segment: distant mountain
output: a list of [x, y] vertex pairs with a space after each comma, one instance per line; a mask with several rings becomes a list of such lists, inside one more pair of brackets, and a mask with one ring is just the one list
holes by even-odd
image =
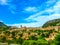
[[2, 22], [0, 22], [0, 30], [5, 30], [9, 29], [9, 26], [6, 25]]
[[51, 20], [46, 22], [42, 27], [54, 26], [60, 26], [60, 18], [58, 19]]
[[2, 22], [0, 22], [0, 27], [6, 26], [8, 25], [6, 25]]

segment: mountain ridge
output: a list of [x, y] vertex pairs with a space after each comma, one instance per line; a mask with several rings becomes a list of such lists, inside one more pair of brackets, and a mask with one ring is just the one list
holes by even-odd
[[45, 24], [44, 23], [42, 27], [54, 26], [60, 26], [60, 17], [59, 19], [55, 19], [47, 21]]

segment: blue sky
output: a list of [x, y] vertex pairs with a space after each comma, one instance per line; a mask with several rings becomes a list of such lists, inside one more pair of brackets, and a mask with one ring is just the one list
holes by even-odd
[[29, 27], [37, 27], [41, 26], [47, 21], [54, 19], [60, 18], [60, 0], [0, 0], [0, 21], [1, 21], [8, 25], [14, 26], [18, 26], [19, 27], [21, 25]]

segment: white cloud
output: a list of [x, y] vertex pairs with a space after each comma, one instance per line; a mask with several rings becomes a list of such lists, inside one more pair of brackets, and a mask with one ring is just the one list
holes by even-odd
[[8, 4], [14, 0], [0, 0], [0, 5], [10, 5]]
[[38, 10], [38, 8], [36, 7], [28, 7], [24, 9], [24, 11], [29, 12], [37, 12]]
[[[35, 18], [41, 16], [41, 14], [43, 14], [45, 12], [49, 13], [51, 17], [52, 14], [50, 13], [54, 12], [54, 14], [59, 14], [60, 11], [60, 1], [58, 1], [54, 6], [54, 7], [47, 9], [41, 12], [35, 13], [37, 14], [32, 15], [25, 20], [27, 20]], [[53, 15], [56, 16], [58, 15]], [[60, 15], [59, 15], [59, 16], [60, 16]]]
[[52, 5], [52, 4], [57, 2], [59, 0], [50, 0], [46, 2], [46, 6], [48, 6]]
[[13, 10], [16, 10], [16, 5], [15, 5], [11, 3], [13, 0], [0, 0], [0, 5], [1, 5], [5, 6], [4, 5], [8, 6], [8, 8], [11, 12], [13, 14], [17, 13]]
[[9, 4], [8, 6], [9, 8], [8, 9], [12, 12], [10, 13], [15, 14], [18, 13], [14, 10], [16, 10], [16, 5], [12, 4]]
[[0, 0], [0, 4], [3, 5], [7, 5], [7, 0]]

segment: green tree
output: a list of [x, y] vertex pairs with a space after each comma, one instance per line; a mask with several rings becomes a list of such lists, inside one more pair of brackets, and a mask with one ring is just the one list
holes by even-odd
[[60, 33], [55, 37], [56, 45], [60, 45]]

